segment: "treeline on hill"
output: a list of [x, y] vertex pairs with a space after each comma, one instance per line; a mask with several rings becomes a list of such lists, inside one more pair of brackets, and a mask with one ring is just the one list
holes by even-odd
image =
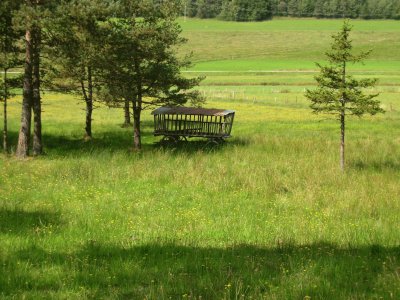
[[[183, 105], [189, 100], [198, 105], [202, 100], [198, 92], [191, 90], [202, 78], [189, 79], [180, 74], [180, 69], [190, 64], [187, 58], [181, 59], [176, 54], [176, 48], [186, 41], [180, 35], [181, 29], [176, 19], [179, 15], [181, 4], [179, 0], [168, 1], [154, 0], [0, 0], [0, 83], [0, 100], [3, 104], [4, 117], [3, 134], [3, 147], [5, 152], [9, 150], [7, 131], [7, 104], [16, 89], [22, 89], [23, 93], [22, 99], [21, 118], [16, 155], [22, 158], [31, 155], [42, 155], [43, 149], [41, 107], [42, 103], [41, 94], [43, 89], [78, 95], [84, 101], [86, 108], [84, 136], [86, 141], [92, 139], [92, 119], [95, 102], [100, 102], [108, 106], [123, 109], [125, 126], [131, 124], [131, 115], [133, 120], [133, 143], [135, 149], [141, 149], [141, 111], [147, 108], [165, 105]], [[9, 71], [14, 68], [23, 69], [23, 76], [15, 76]]]
[[207, 18], [217, 18], [230, 21], [258, 21], [270, 19], [274, 16], [306, 17], [327, 18], [352, 18], [375, 19], [400, 19], [400, 0], [185, 0], [183, 10], [183, 14], [190, 17]]

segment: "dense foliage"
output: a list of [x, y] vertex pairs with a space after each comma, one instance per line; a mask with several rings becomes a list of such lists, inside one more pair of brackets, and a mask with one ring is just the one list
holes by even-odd
[[217, 17], [224, 20], [241, 21], [257, 21], [269, 19], [273, 16], [307, 17], [328, 18], [337, 18], [341, 17], [350, 18], [377, 19], [400, 19], [400, 1], [396, 0], [311, 0], [215, 0], [185, 0], [184, 14], [190, 17], [209, 18]]

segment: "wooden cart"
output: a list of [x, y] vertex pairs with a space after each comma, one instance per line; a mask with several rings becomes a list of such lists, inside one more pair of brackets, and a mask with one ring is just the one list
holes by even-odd
[[235, 113], [235, 111], [229, 110], [180, 107], [162, 107], [153, 111], [151, 115], [154, 115], [154, 136], [164, 136], [163, 140], [168, 140], [173, 142], [177, 142], [182, 139], [186, 140], [187, 138], [196, 137], [200, 137], [207, 138], [211, 141], [217, 143], [224, 141], [224, 139], [230, 137]]

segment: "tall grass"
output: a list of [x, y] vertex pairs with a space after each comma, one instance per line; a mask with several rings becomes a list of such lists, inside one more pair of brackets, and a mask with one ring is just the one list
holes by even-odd
[[[66, 111], [60, 119], [49, 118], [45, 126], [46, 156], [28, 161], [19, 161], [2, 156], [0, 165], [1, 179], [0, 222], [2, 275], [0, 281], [1, 295], [6, 298], [92, 298], [226, 298], [302, 298], [307, 296], [321, 298], [349, 298], [398, 297], [399, 239], [398, 229], [400, 152], [398, 134], [398, 112], [393, 112], [374, 120], [352, 120], [349, 124], [347, 173], [342, 175], [338, 166], [337, 124], [333, 121], [320, 121], [303, 108], [265, 106], [258, 104], [210, 101], [209, 106], [234, 108], [238, 111], [234, 131], [234, 137], [220, 148], [210, 148], [199, 140], [175, 147], [160, 148], [151, 135], [150, 116], [145, 119], [145, 150], [141, 153], [129, 153], [131, 130], [118, 127], [122, 112], [97, 109], [94, 124], [95, 139], [87, 144], [81, 141], [81, 125], [75, 109]], [[73, 103], [70, 99], [51, 95], [46, 112]]]
[[[396, 299], [400, 298], [400, 267], [399, 228], [400, 170], [399, 107], [397, 86], [379, 86], [382, 102], [388, 113], [373, 118], [349, 119], [347, 141], [347, 172], [342, 174], [339, 167], [339, 129], [336, 121], [311, 114], [303, 95], [303, 81], [312, 82], [311, 75], [303, 74], [290, 85], [205, 85], [199, 88], [208, 98], [208, 106], [235, 109], [236, 115], [232, 137], [224, 146], [212, 147], [200, 139], [174, 146], [161, 147], [152, 135], [152, 120], [149, 112], [144, 112], [143, 131], [144, 150], [140, 153], [132, 153], [132, 128], [121, 128], [123, 111], [101, 107], [95, 110], [93, 128], [94, 140], [83, 142], [84, 105], [68, 95], [45, 94], [43, 112], [45, 156], [24, 161], [15, 160], [12, 155], [0, 155], [0, 297], [5, 299], [38, 298], [84, 299], [88, 298], [157, 299]], [[10, 105], [11, 145], [16, 143], [20, 105], [15, 98]], [[222, 83], [229, 81], [231, 75], [225, 75]], [[277, 76], [277, 82], [285, 82], [284, 77]]]

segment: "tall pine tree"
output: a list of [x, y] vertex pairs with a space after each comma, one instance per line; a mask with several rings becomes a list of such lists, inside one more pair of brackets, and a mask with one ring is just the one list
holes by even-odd
[[42, 34], [43, 21], [49, 7], [53, 7], [57, 1], [41, 0], [26, 0], [19, 10], [18, 14], [20, 27], [24, 29], [25, 35], [24, 41], [25, 43], [25, 60], [24, 69], [23, 92], [23, 98], [21, 114], [21, 122], [16, 153], [16, 157], [23, 158], [29, 155], [29, 146], [31, 138], [31, 134], [32, 110], [34, 115], [34, 127], [33, 150], [33, 155], [40, 155], [43, 149], [42, 140], [41, 106], [40, 85], [41, 85], [40, 70], [41, 66], [40, 59], [41, 54]]
[[14, 13], [18, 10], [20, 3], [17, 1], [5, 0], [0, 3], [0, 69], [3, 75], [0, 79], [0, 101], [3, 101], [3, 148], [4, 152], [8, 153], [8, 118], [7, 116], [8, 112], [7, 107], [9, 98], [13, 95], [11, 88], [20, 87], [20, 78], [14, 75], [12, 79], [9, 76], [9, 70], [22, 64], [20, 57], [20, 50], [17, 44], [19, 37], [18, 32], [13, 27], [13, 21]]
[[109, 33], [104, 43], [112, 46], [104, 48], [102, 57], [99, 62], [104, 68], [100, 77], [103, 84], [100, 89], [106, 89], [106, 93], [98, 93], [106, 96], [104, 100], [111, 106], [120, 103], [130, 102], [133, 110], [134, 150], [141, 150], [141, 114], [144, 109], [156, 106], [169, 105], [182, 105], [189, 100], [198, 101], [198, 91], [190, 91], [191, 88], [198, 84], [199, 78], [187, 79], [180, 73], [180, 69], [188, 66], [189, 62], [185, 59], [178, 59], [176, 52], [176, 48], [185, 41], [180, 35], [181, 30], [176, 21], [179, 1], [170, 1], [154, 5], [153, 1], [130, 1], [129, 6], [122, 6], [121, 11], [127, 13], [125, 17], [109, 19], [104, 25]]
[[92, 119], [94, 107], [95, 93], [96, 86], [98, 85], [98, 76], [99, 71], [102, 67], [101, 62], [102, 49], [107, 47], [105, 43], [105, 38], [102, 34], [101, 24], [111, 16], [110, 4], [102, 0], [72, 0], [64, 3], [58, 7], [52, 22], [49, 26], [48, 30], [51, 36], [47, 50], [50, 61], [48, 79], [51, 83], [51, 88], [66, 92], [70, 92], [79, 95], [83, 98], [85, 105], [85, 128], [84, 139], [89, 141], [92, 137]]

